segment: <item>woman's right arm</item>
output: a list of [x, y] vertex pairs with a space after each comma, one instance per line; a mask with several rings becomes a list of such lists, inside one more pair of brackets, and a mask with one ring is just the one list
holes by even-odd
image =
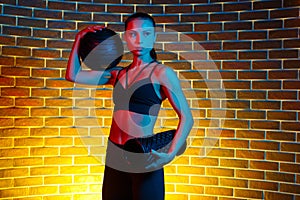
[[95, 32], [96, 30], [100, 30], [104, 28], [105, 27], [99, 26], [91, 26], [84, 29], [77, 34], [70, 54], [69, 58], [65, 77], [68, 81], [85, 84], [94, 85], [100, 85], [109, 84], [113, 81], [111, 80], [119, 69], [118, 68], [105, 71], [86, 70], [82, 70], [81, 64], [79, 59], [78, 52], [79, 48], [80, 40], [86, 33], [91, 32]]

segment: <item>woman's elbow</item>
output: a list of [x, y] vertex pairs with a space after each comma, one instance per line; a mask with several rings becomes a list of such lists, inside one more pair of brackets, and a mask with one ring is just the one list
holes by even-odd
[[70, 75], [66, 74], [65, 77], [66, 80], [71, 82], [75, 82], [74, 77], [73, 79]]

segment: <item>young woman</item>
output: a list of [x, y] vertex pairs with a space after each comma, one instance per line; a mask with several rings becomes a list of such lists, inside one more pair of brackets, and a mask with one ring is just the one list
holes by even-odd
[[[127, 44], [128, 48], [133, 55], [133, 61], [128, 67], [124, 68], [116, 67], [105, 71], [81, 70], [80, 62], [78, 56], [79, 40], [87, 33], [103, 29], [105, 27], [97, 26], [91, 26], [79, 32], [76, 37], [69, 59], [66, 75], [66, 79], [73, 82], [88, 84], [110, 84], [114, 86], [113, 98], [115, 105], [109, 138], [106, 163], [103, 184], [103, 191], [102, 196], [104, 200], [164, 200], [164, 177], [163, 166], [172, 161], [184, 143], [193, 125], [193, 119], [185, 97], [182, 91], [179, 79], [172, 69], [156, 61], [156, 55], [153, 47], [156, 39], [155, 27], [155, 23], [152, 17], [144, 13], [135, 13], [126, 19], [124, 37]], [[153, 130], [162, 101], [167, 97], [179, 118], [179, 122], [175, 136], [167, 153], [158, 152], [153, 150], [150, 154], [147, 154], [147, 161], [144, 165], [145, 172], [136, 172], [128, 170], [124, 167], [126, 163], [113, 147], [115, 146], [121, 149], [128, 140], [135, 137], [143, 137], [153, 135]]]

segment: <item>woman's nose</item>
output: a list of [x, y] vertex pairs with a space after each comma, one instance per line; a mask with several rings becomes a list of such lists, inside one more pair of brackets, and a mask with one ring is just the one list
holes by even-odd
[[137, 44], [141, 44], [143, 40], [140, 34], [137, 34], [136, 38], [136, 42]]

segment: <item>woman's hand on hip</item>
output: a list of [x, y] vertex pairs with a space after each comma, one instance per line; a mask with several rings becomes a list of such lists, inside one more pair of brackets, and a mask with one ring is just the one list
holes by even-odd
[[147, 170], [152, 169], [156, 169], [160, 168], [169, 163], [173, 160], [175, 156], [173, 156], [169, 154], [161, 152], [156, 151], [152, 149], [150, 155], [148, 159], [148, 161], [150, 164], [146, 166], [146, 168]]

